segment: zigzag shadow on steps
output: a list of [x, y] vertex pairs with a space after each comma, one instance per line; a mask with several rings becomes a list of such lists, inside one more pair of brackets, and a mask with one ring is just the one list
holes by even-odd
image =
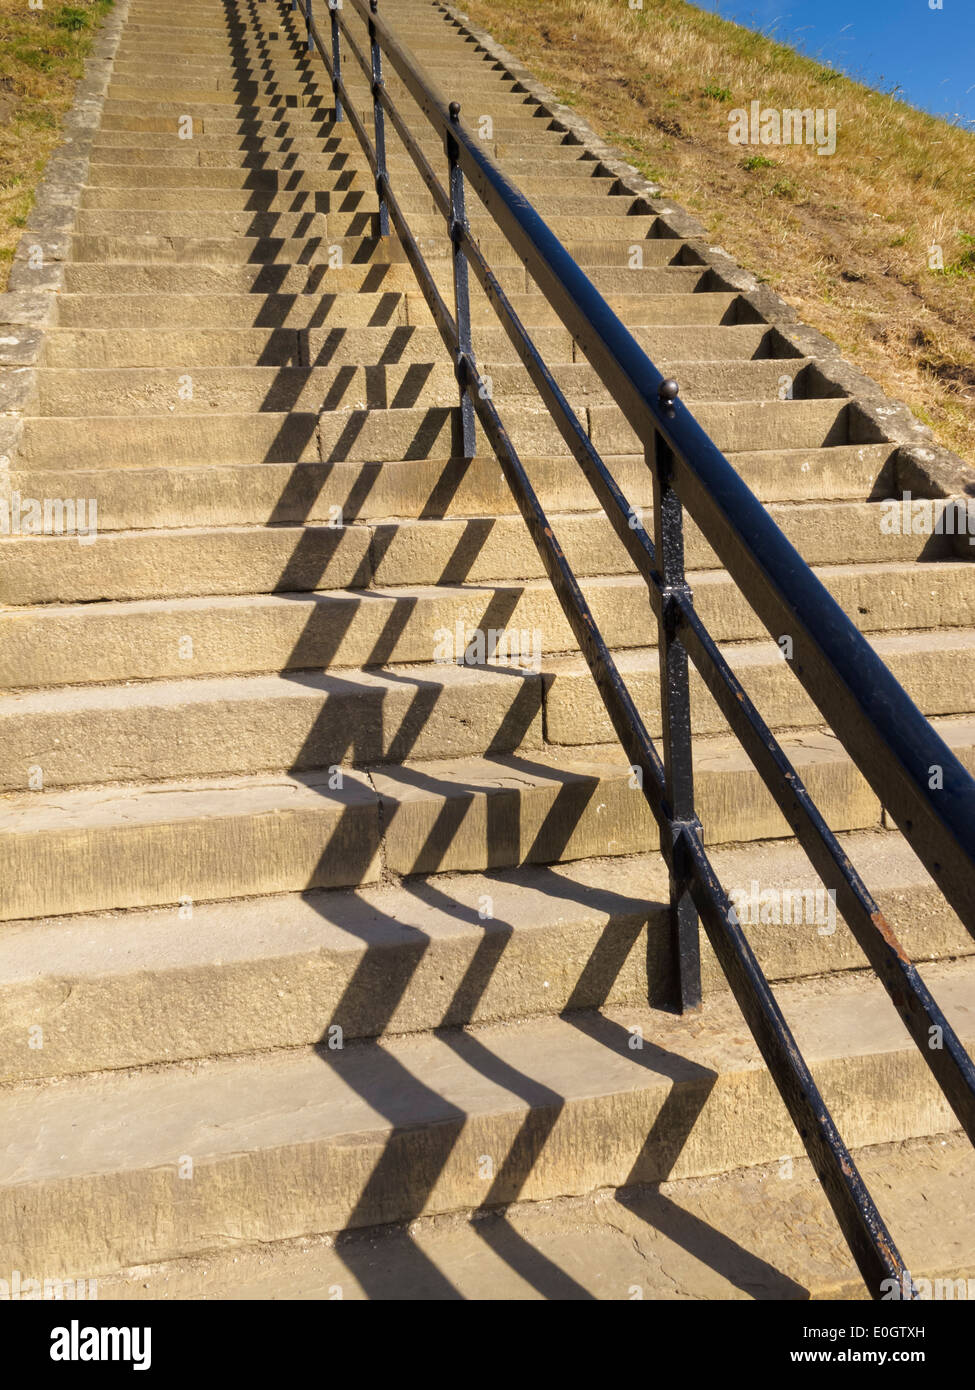
[[[440, 1036], [469, 1066], [525, 1103], [526, 1115], [476, 1211], [491, 1216], [472, 1227], [495, 1252], [545, 1298], [587, 1299], [586, 1290], [533, 1246], [505, 1219], [506, 1207], [519, 1198], [565, 1107], [564, 1097], [501, 1059], [462, 1026], [472, 1018], [515, 932], [512, 923], [490, 922], [443, 1014]], [[392, 1053], [376, 1048], [378, 1064], [360, 1094], [392, 1124], [388, 1139], [347, 1223], [348, 1233], [391, 1219], [383, 1195], [401, 1179], [411, 1128], [403, 1119], [414, 1113], [436, 1113], [420, 1164], [410, 1162], [410, 1215], [422, 1214], [469, 1117], [414, 1077]], [[417, 764], [404, 768], [439, 700], [438, 685], [386, 670], [384, 677], [413, 691], [397, 729], [384, 732], [380, 707], [366, 721], [367, 735], [336, 735], [324, 707], [292, 767], [297, 774], [322, 766], [324, 754], [340, 766], [396, 763], [402, 784], [430, 793], [459, 790]], [[580, 975], [566, 1010], [567, 1020], [612, 1050], [628, 1047], [627, 1031], [588, 1012], [601, 1006], [655, 905], [631, 902], [627, 927], [606, 933]], [[675, 1079], [692, 1069], [699, 1084], [694, 1106], [668, 1099], [627, 1181], [645, 1182], [649, 1173], [672, 1167], [716, 1079], [714, 1074], [652, 1044], [638, 1057], [643, 1067]], [[778, 1296], [795, 1296], [796, 1286], [733, 1242], [703, 1235], [693, 1218], [676, 1219], [662, 1197], [654, 1209], [673, 1238], [743, 1287], [775, 1288]], [[381, 1008], [367, 952], [334, 1010], [333, 1025], [360, 1016], [364, 997], [372, 999], [372, 1032], [381, 1038], [408, 989], [427, 945], [421, 934], [413, 951], [400, 954], [395, 979], [384, 978]], [[300, 684], [324, 669], [351, 694], [381, 706], [383, 697], [358, 686], [353, 674], [329, 670], [358, 605], [351, 605], [338, 626], [317, 608], [292, 654], [286, 678]], [[519, 687], [487, 746], [485, 758], [499, 757], [499, 772], [558, 776], [518, 749], [538, 710], [542, 687], [519, 673], [495, 668]], [[558, 859], [599, 785], [566, 777], [519, 862]], [[271, 385], [263, 410], [293, 411], [312, 365], [326, 365], [352, 330], [335, 327], [313, 358], [307, 331], [298, 331], [302, 359]], [[430, 875], [442, 866], [463, 824], [469, 802], [445, 795], [413, 867], [414, 875]], [[438, 582], [464, 583], [494, 524], [492, 518], [472, 518], [466, 523]], [[255, 326], [281, 327], [297, 297], [279, 292], [287, 269], [261, 265], [252, 292], [266, 295]], [[410, 1289], [441, 1300], [461, 1296], [405, 1232]], [[488, 797], [485, 834], [488, 856], [509, 853], [519, 840], [512, 800]], [[320, 537], [301, 540], [278, 584], [278, 592], [306, 591], [310, 568], [323, 561]], [[402, 452], [403, 460], [433, 457], [454, 412], [433, 408]], [[397, 1296], [352, 1239], [338, 1242], [338, 1250], [367, 1293], [377, 1298]], [[450, 450], [440, 482], [418, 515], [442, 516], [469, 463]], [[408, 601], [395, 606], [363, 666], [384, 666], [414, 606]], [[480, 622], [486, 627], [506, 628], [520, 595], [516, 583], [493, 595]], [[426, 879], [406, 875], [403, 886], [451, 913], [473, 921], [472, 908], [450, 900]], [[339, 462], [352, 455], [369, 413], [354, 409], [325, 462]], [[409, 370], [391, 405], [415, 405], [430, 369], [423, 363]], [[328, 324], [327, 272], [313, 266], [304, 291], [323, 295], [309, 328]], [[279, 0], [281, 32], [298, 60], [303, 42], [286, 0]], [[395, 325], [381, 362], [397, 362], [408, 346], [412, 330]], [[374, 573], [395, 534], [395, 527], [376, 526], [369, 560]], [[362, 471], [350, 491], [342, 513], [354, 518], [372, 484]], [[339, 368], [324, 410], [339, 409], [355, 370]], [[299, 484], [293, 479], [279, 500], [272, 520], [293, 519]], [[551, 874], [551, 894], [581, 901], [585, 890]], [[398, 296], [381, 297], [371, 321], [388, 326]], [[341, 1070], [344, 1054], [327, 1047], [327, 1029], [317, 1051], [325, 1064]], [[260, 214], [251, 231], [267, 236], [267, 215], [258, 196], [251, 206]], [[368, 292], [380, 292], [385, 272], [376, 266], [367, 280]], [[308, 887], [325, 878], [328, 845]], [[305, 650], [315, 659], [306, 676], [301, 669]], [[294, 421], [279, 449], [294, 445]], [[386, 801], [386, 830], [398, 812]], [[327, 897], [314, 900], [327, 912]], [[254, 22], [258, 7], [248, 0]]]
[[[448, 1015], [472, 1008], [483, 993], [506, 937], [496, 922], [491, 932], [483, 937]], [[448, 1107], [443, 1123], [438, 1125], [423, 1174], [412, 1178], [418, 1183], [416, 1213], [422, 1210], [467, 1118], [461, 1111]], [[508, 1257], [538, 1289], [553, 1297], [581, 1296], [582, 1290], [535, 1250], [523, 1250], [516, 1239]], [[347, 1226], [355, 1228], [367, 1220], [374, 1224], [376, 1205], [390, 1172], [397, 1172], [399, 1145], [395, 1128]], [[427, 1092], [394, 1058], [383, 1052], [383, 1083], [365, 1097], [381, 1107], [381, 1095], [397, 1094], [400, 1101], [444, 1103]], [[432, 1298], [449, 1299], [460, 1297], [427, 1256], [407, 1240], [409, 1286]], [[387, 753], [398, 762], [408, 757], [412, 740], [408, 730], [418, 716], [423, 722], [436, 699], [436, 688], [418, 689]], [[409, 603], [395, 610], [375, 645], [370, 660], [381, 664], [394, 649], [397, 636], [410, 614]], [[334, 1012], [337, 1023], [358, 1006], [364, 987], [369, 988], [370, 964], [365, 956]], [[388, 1001], [386, 1017], [374, 1019], [377, 1034], [385, 1031], [397, 1003], [409, 987], [416, 964], [406, 960], [393, 990], [387, 980], [383, 998]], [[364, 1289], [376, 1298], [389, 1293], [377, 1283], [369, 1264], [356, 1258], [354, 1242], [338, 1246]], [[449, 843], [458, 828], [454, 804], [446, 798], [427, 844]], [[505, 626], [517, 602], [517, 592], [496, 596], [483, 620], [492, 626]], [[365, 412], [355, 412], [332, 456], [340, 459], [350, 451], [366, 419]], [[504, 748], [519, 742], [525, 721], [514, 712], [508, 716], [512, 731], [499, 730], [495, 740]], [[519, 1078], [519, 1093], [557, 1108], [557, 1099], [526, 1078]], [[434, 428], [431, 435], [418, 438], [404, 457], [427, 456], [440, 428]], [[318, 659], [327, 669], [330, 661], [315, 636], [306, 632], [301, 641], [315, 648]], [[466, 571], [480, 543], [467, 541], [459, 565]], [[392, 537], [389, 529], [377, 537], [376, 550], [382, 554]], [[318, 1050], [324, 1062], [335, 1066], [334, 1055], [326, 1045]], [[282, 498], [278, 508], [290, 514], [291, 498]], [[361, 489], [346, 504], [360, 505], [364, 498]], [[410, 332], [395, 331], [405, 349]], [[341, 636], [333, 632], [329, 639], [336, 649]], [[432, 789], [434, 780], [415, 774]], [[489, 821], [494, 816], [495, 806], [488, 806]], [[497, 840], [505, 833], [499, 824]], [[484, 523], [475, 529], [484, 534]], [[316, 743], [314, 731], [308, 741]], [[335, 330], [339, 338], [346, 330]]]

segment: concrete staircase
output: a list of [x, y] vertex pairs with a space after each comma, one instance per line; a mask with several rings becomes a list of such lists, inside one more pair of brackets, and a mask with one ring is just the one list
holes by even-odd
[[[667, 1012], [666, 879], [652, 823], [493, 456], [457, 457], [456, 383], [432, 321], [398, 243], [375, 237], [376, 194], [349, 125], [333, 123], [330, 87], [289, 6], [267, 0], [131, 3], [12, 483], [25, 498], [97, 498], [98, 540], [28, 535], [4, 540], [0, 597], [0, 873], [4, 929], [0, 937], [0, 1266], [89, 1276], [246, 1245], [744, 1169], [804, 1152], [709, 953], [703, 1014], [684, 1020]], [[659, 364], [676, 377], [703, 424], [959, 756], [975, 767], [975, 570], [946, 537], [884, 534], [880, 502], [899, 490], [897, 453], [819, 371], [618, 184], [426, 0], [385, 0], [384, 11], [470, 121], [492, 114], [491, 147]], [[693, 526], [687, 559], [700, 610], [925, 974], [966, 1044], [975, 1041], [975, 970], [968, 938]], [[858, 1148], [949, 1133], [956, 1123], [841, 920], [836, 930], [758, 922], [749, 934], [847, 1141]], [[620, 667], [659, 733], [657, 657], [648, 598], [481, 296], [474, 297], [478, 359]], [[694, 691], [698, 807], [725, 886], [812, 890], [817, 880], [699, 682]], [[507, 246], [474, 206], [471, 219], [504, 284], [635, 508], [650, 506], [650, 483], [633, 434]], [[540, 662], [469, 664], [438, 660], [443, 641], [479, 628], [537, 635]], [[447, 298], [451, 282], [442, 222], [392, 138], [392, 176]], [[836, 1250], [829, 1278], [856, 1282], [848, 1256]], [[417, 118], [420, 141], [442, 170], [442, 152]], [[918, 1172], [902, 1162], [898, 1180], [909, 1193]]]

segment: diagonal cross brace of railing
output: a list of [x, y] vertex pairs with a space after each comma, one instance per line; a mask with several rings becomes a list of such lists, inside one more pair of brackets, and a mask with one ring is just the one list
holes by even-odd
[[[496, 455], [609, 713], [661, 833], [661, 847], [670, 875], [674, 954], [680, 1005], [692, 1009], [700, 999], [697, 913], [809, 1155], [868, 1287], [875, 1298], [885, 1278], [909, 1288], [910, 1277], [838, 1132], [707, 856], [694, 808], [687, 661], [691, 659], [843, 915], [967, 1134], [975, 1143], [975, 1067], [782, 750], [699, 618], [683, 569], [682, 517], [685, 507], [772, 636], [787, 632], [795, 639], [794, 671], [964, 923], [975, 936], [975, 783], [690, 413], [546, 224], [462, 125], [458, 103], [446, 101], [378, 14], [377, 0], [348, 0], [367, 28], [371, 55], [364, 56], [342, 12], [342, 0], [330, 0], [331, 53], [326, 50], [306, 0], [307, 35], [330, 70], [337, 122], [347, 117], [371, 166], [380, 203], [380, 235], [392, 223], [458, 373], [464, 456], [475, 453], [475, 414]], [[472, 340], [467, 270], [472, 269], [560, 432], [642, 578], [658, 623], [664, 756], [658, 755], [477, 369]], [[654, 484], [654, 542], [650, 540], [555, 381], [472, 236], [465, 211], [465, 178], [643, 441]], [[454, 313], [447, 308], [392, 189], [385, 160], [385, 115], [398, 135], [447, 225], [454, 271]], [[445, 190], [382, 81], [382, 54], [445, 145], [449, 190]], [[341, 76], [341, 37], [369, 82], [377, 143], [371, 144]], [[941, 768], [942, 788], [933, 796], [928, 779], [933, 766]]]

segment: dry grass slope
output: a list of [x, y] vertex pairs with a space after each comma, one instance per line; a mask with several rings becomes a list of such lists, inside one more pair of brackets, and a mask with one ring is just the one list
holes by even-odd
[[[678, 0], [644, 0], [644, 10], [629, 10], [626, 0], [458, 0], [462, 9], [512, 51], [645, 175], [701, 218], [716, 243], [770, 285], [892, 395], [905, 401], [945, 444], [975, 461], [975, 134], [921, 113], [893, 97], [865, 87], [789, 48]], [[838, 132], [836, 154], [820, 157], [813, 146], [744, 146], [730, 144], [728, 115], [755, 100], [764, 108], [835, 108]], [[929, 248], [942, 247], [944, 270], [929, 269]]]
[[71, 4], [56, 4], [51, 0], [42, 0], [38, 8], [32, 8], [29, 0], [0, 0], [0, 290], [5, 289], [10, 262], [31, 208], [34, 191], [47, 159], [59, 142], [62, 117], [71, 104], [75, 82], [82, 76], [84, 58], [90, 49], [98, 21], [111, 7], [111, 0], [77, 0]]

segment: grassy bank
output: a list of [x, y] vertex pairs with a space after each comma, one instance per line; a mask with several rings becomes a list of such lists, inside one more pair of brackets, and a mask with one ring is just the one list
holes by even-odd
[[[643, 0], [644, 10], [629, 10], [626, 0], [456, 0], [460, 8], [513, 52], [632, 163], [704, 222], [713, 241], [763, 279], [892, 395], [905, 401], [945, 444], [975, 462], [975, 134], [933, 118], [768, 39], [678, 0]], [[730, 144], [728, 114], [757, 100], [763, 108], [836, 110], [836, 153], [818, 156], [814, 146]], [[930, 268], [931, 247], [940, 247], [943, 269]]]
[[32, 204], [35, 188], [47, 160], [59, 142], [61, 122], [72, 101], [74, 86], [83, 73], [83, 59], [91, 48], [97, 24], [111, 7], [111, 0], [77, 0], [69, 5], [43, 0], [43, 8], [31, 9], [28, 0], [0, 0], [0, 289], [5, 289], [10, 262]]

